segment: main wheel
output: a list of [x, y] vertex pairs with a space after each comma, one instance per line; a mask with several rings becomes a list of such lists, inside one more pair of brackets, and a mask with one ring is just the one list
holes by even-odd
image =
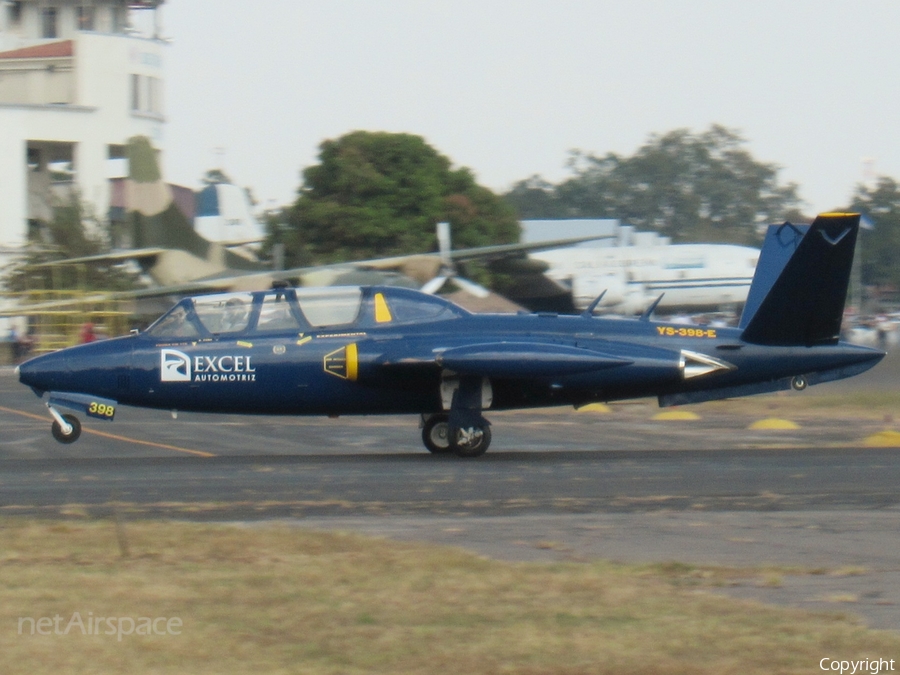
[[491, 433], [489, 424], [486, 420], [482, 419], [478, 425], [465, 429], [457, 429], [455, 434], [451, 434], [451, 448], [458, 457], [471, 458], [481, 456], [487, 451], [491, 441]]
[[60, 443], [69, 444], [75, 442], [80, 436], [82, 427], [78, 418], [70, 414], [63, 414], [62, 417], [72, 428], [71, 432], [68, 435], [63, 433], [61, 425], [55, 419], [52, 424], [51, 431], [54, 438]]
[[452, 452], [450, 445], [448, 417], [447, 415], [438, 414], [431, 417], [425, 422], [422, 432], [422, 439], [425, 446], [431, 453], [438, 454], [446, 454]]

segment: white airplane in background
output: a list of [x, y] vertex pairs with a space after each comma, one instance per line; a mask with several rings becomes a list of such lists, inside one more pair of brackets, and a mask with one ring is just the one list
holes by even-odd
[[573, 304], [577, 310], [583, 310], [605, 290], [605, 294], [597, 308], [608, 312], [628, 315], [644, 311], [664, 293], [655, 310], [662, 312], [737, 310], [745, 302], [760, 253], [757, 248], [724, 244], [669, 244], [667, 238], [651, 233], [635, 233], [628, 227], [620, 227], [618, 246], [583, 246], [529, 253], [530, 257], [548, 265], [544, 275], [571, 291]]

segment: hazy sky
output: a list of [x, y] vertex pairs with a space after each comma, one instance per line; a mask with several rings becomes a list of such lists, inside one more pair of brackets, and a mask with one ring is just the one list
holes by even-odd
[[317, 162], [318, 144], [356, 129], [416, 133], [459, 166], [471, 167], [480, 183], [499, 192], [536, 173], [554, 182], [567, 177], [565, 163], [569, 149], [630, 155], [653, 134], [686, 127], [698, 133], [716, 122], [741, 131], [755, 159], [781, 165], [780, 180], [797, 182], [809, 213], [845, 206], [867, 163], [874, 174], [900, 177], [900, 1], [760, 0], [742, 3], [708, 0], [255, 0], [168, 0], [161, 10], [164, 33], [173, 40], [166, 57], [166, 175], [170, 181], [194, 186], [207, 169], [222, 165], [238, 184], [251, 187], [262, 204], [286, 204], [293, 200], [302, 168]]

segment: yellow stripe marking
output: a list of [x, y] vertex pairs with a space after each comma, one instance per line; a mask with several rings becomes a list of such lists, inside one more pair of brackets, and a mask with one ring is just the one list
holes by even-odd
[[145, 441], [115, 434], [89, 429], [83, 429], [85, 432], [109, 439], [123, 441], [139, 445], [142, 445], [180, 452], [202, 457], [215, 457], [216, 455], [212, 453], [185, 448], [149, 441]]
[[356, 381], [358, 374], [358, 349], [356, 343], [352, 343], [346, 346], [346, 365], [347, 379], [351, 381]]
[[[83, 432], [110, 439], [128, 442], [133, 444], [142, 445], [185, 453], [203, 457], [215, 457], [216, 455], [212, 453], [174, 446], [150, 441], [146, 441], [90, 429], [82, 428]], [[6, 412], [41, 421], [49, 421], [43, 416], [0, 406], [0, 411]]]
[[374, 297], [375, 313], [375, 319], [377, 323], [384, 323], [393, 321], [390, 310], [382, 293], [376, 293]]

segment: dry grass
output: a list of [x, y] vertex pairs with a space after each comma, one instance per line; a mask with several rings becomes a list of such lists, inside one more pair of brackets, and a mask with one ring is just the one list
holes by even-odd
[[[702, 569], [676, 564], [637, 567], [603, 563], [539, 565], [490, 561], [456, 549], [403, 543], [275, 525], [247, 527], [177, 523], [128, 523], [126, 529], [131, 557], [121, 559], [113, 523], [81, 521], [54, 522], [11, 519], [0, 522], [0, 647], [4, 673], [466, 673], [814, 673], [821, 657], [848, 659], [899, 655], [900, 638], [893, 634], [872, 632], [837, 616], [815, 615], [726, 599], [706, 592], [738, 572]], [[78, 628], [65, 635], [19, 635], [19, 617], [63, 617], [62, 627], [77, 611], [83, 617], [178, 617], [184, 622], [180, 635], [82, 635]]]

